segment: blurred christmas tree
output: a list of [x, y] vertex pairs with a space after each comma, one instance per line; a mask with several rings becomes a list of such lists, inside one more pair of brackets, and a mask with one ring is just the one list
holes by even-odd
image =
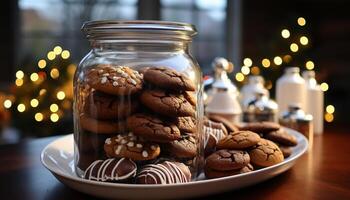
[[[21, 130], [22, 134], [28, 134], [34, 136], [44, 136], [62, 134], [66, 134], [73, 131], [72, 112], [72, 103], [73, 95], [72, 82], [76, 66], [70, 62], [70, 51], [64, 50], [59, 46], [55, 46], [53, 50], [47, 53], [47, 59], [41, 59], [36, 63], [31, 65], [36, 65], [35, 70], [30, 72], [18, 70], [15, 75], [16, 79], [15, 84], [11, 86], [10, 91], [12, 96], [4, 101], [3, 105], [12, 112], [12, 122], [13, 126]], [[24, 66], [25, 69], [30, 69], [30, 66]]]

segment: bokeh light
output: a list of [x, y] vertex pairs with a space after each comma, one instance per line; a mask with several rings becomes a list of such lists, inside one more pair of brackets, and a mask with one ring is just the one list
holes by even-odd
[[40, 113], [36, 113], [34, 117], [36, 121], [41, 122], [42, 121], [44, 117], [42, 113], [38, 112]]
[[306, 36], [302, 36], [301, 38], [300, 36], [300, 43], [303, 45], [307, 45], [308, 43], [309, 42], [307, 37]]
[[334, 115], [330, 113], [326, 113], [324, 117], [326, 122], [330, 122], [328, 123], [333, 122], [334, 118]]
[[59, 117], [57, 113], [52, 113], [50, 116], [50, 120], [53, 122], [57, 122], [59, 119]]
[[18, 104], [17, 109], [19, 112], [24, 112], [26, 109], [25, 105], [22, 103], [20, 104]]
[[265, 58], [262, 60], [262, 66], [266, 68], [270, 67], [271, 63], [269, 59]]
[[282, 58], [278, 56], [274, 57], [274, 63], [277, 65], [281, 65], [282, 63]]
[[57, 99], [62, 100], [65, 98], [65, 93], [63, 91], [59, 91], [59, 93], [58, 91], [56, 95]]
[[286, 39], [290, 37], [290, 31], [287, 29], [283, 29], [281, 32], [281, 36]]
[[41, 69], [45, 68], [47, 64], [48, 63], [44, 60], [42, 59], [38, 61], [38, 67]]
[[39, 101], [37, 99], [33, 99], [30, 101], [30, 105], [35, 108], [36, 107], [39, 105]]
[[251, 59], [250, 58], [246, 58], [243, 60], [243, 64], [248, 67], [252, 66], [253, 63]]
[[329, 89], [329, 85], [326, 83], [324, 82], [320, 84], [321, 90], [325, 92], [326, 91]]
[[236, 74], [235, 77], [238, 82], [242, 82], [244, 79], [244, 75], [243, 74], [239, 72], [239, 73]]
[[8, 99], [6, 99], [3, 104], [5, 108], [8, 108], [6, 109], [11, 108], [12, 104], [12, 101]]
[[306, 69], [311, 70], [315, 69], [314, 68], [314, 64], [313, 61], [307, 61], [305, 64]]
[[328, 105], [326, 108], [326, 112], [332, 114], [335, 112], [335, 107], [332, 105]]
[[23, 79], [24, 77], [24, 72], [22, 70], [18, 70], [15, 75], [17, 79]]
[[301, 17], [300, 16], [297, 20], [298, 25], [303, 26], [307, 25], [306, 24], [306, 22], [305, 18]]
[[290, 50], [293, 52], [297, 52], [299, 49], [298, 45], [296, 43], [292, 43], [290, 46]]
[[250, 68], [246, 66], [244, 66], [241, 68], [241, 72], [245, 75], [248, 75], [250, 72]]

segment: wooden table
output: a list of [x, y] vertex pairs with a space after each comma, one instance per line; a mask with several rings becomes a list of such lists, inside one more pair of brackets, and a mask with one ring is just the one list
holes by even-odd
[[[233, 191], [212, 196], [210, 198], [223, 199], [310, 199], [350, 199], [350, 132], [336, 130], [338, 131], [328, 131], [322, 136], [315, 137], [313, 150], [302, 157], [292, 169], [274, 178], [262, 183], [236, 191]], [[0, 146], [0, 191], [1, 199], [9, 199], [14, 200], [19, 199], [34, 200], [47, 199], [57, 199], [61, 200], [66, 199], [91, 199], [92, 197], [86, 195], [75, 191], [65, 186], [56, 180], [40, 163], [40, 152], [47, 144], [58, 137], [50, 137], [48, 138], [31, 140], [13, 145]]]

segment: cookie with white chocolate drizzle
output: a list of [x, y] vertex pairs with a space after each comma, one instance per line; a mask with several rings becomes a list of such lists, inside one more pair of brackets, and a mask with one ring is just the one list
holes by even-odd
[[143, 86], [143, 75], [139, 73], [139, 72], [128, 67], [122, 66], [115, 66], [108, 64], [102, 64], [86, 71], [86, 80], [89, 85], [93, 88], [97, 90], [108, 94], [115, 95], [130, 95], [135, 93], [141, 90]]
[[190, 171], [188, 167], [182, 163], [176, 162], [165, 161], [165, 162], [158, 164], [153, 164], [145, 165], [145, 166], [138, 174], [136, 178], [136, 182], [140, 184], [169, 184], [182, 183], [189, 182], [191, 179], [191, 175]]
[[105, 182], [123, 182], [131, 178], [135, 177], [137, 169], [137, 165], [132, 160], [124, 158], [119, 159], [115, 158], [109, 158], [111, 159], [101, 160], [97, 160], [92, 163], [85, 171], [83, 178], [90, 180]]
[[135, 161], [139, 161], [150, 160], [155, 159], [160, 153], [160, 148], [158, 144], [152, 142], [146, 141], [140, 137], [135, 136], [131, 131], [128, 135], [118, 135], [111, 138], [107, 138], [105, 142], [104, 147], [105, 152], [108, 157], [125, 158], [129, 158]]
[[204, 142], [205, 148], [205, 154], [208, 155], [214, 151], [218, 141], [227, 136], [227, 130], [223, 124], [221, 123], [214, 122], [210, 120], [206, 120], [205, 119], [203, 128], [204, 134], [204, 138], [205, 138]]

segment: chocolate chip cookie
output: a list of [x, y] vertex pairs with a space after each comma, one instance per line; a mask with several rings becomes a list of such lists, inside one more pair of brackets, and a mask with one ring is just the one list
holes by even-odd
[[195, 90], [195, 86], [194, 84], [187, 76], [172, 69], [163, 67], [153, 67], [146, 70], [145, 69], [144, 77], [145, 81], [152, 84], [162, 88], [164, 89], [188, 91], [193, 91]]
[[276, 130], [280, 129], [280, 125], [278, 123], [263, 121], [265, 122], [251, 122], [244, 125], [244, 126], [239, 129], [242, 130], [248, 130], [257, 133], [263, 133], [261, 134], [267, 133], [273, 131], [278, 131]]
[[165, 162], [158, 164], [151, 164], [147, 165], [138, 173], [136, 178], [136, 182], [140, 184], [168, 184], [183, 183], [190, 182], [191, 178], [191, 174], [189, 168], [185, 165], [183, 163], [166, 161]]
[[83, 176], [83, 178], [90, 180], [105, 182], [123, 182], [136, 176], [137, 166], [132, 160], [124, 158], [116, 159], [118, 158], [109, 158], [111, 159], [101, 160], [97, 160], [92, 163], [86, 170]]
[[197, 142], [195, 137], [191, 135], [187, 134], [183, 135], [182, 135], [181, 139], [173, 141], [166, 145], [166, 152], [167, 150], [170, 154], [171, 155], [177, 158], [182, 158], [186, 159], [195, 157], [197, 154]]
[[158, 117], [147, 114], [138, 113], [131, 116], [127, 118], [127, 125], [128, 129], [132, 131], [135, 135], [140, 136], [141, 136], [145, 139], [151, 141], [164, 143], [173, 141], [181, 138], [181, 134], [180, 131], [176, 125], [170, 122], [168, 122], [164, 120], [160, 120]]
[[283, 161], [284, 159], [283, 153], [281, 151], [277, 145], [271, 141], [266, 139], [261, 138], [257, 145], [250, 150], [249, 153], [251, 161], [251, 163], [257, 166], [262, 167], [266, 167], [274, 165], [279, 163]]
[[254, 170], [253, 166], [250, 164], [249, 164], [244, 167], [240, 169], [236, 170], [224, 171], [215, 170], [210, 168], [206, 166], [204, 167], [204, 171], [206, 178], [211, 179], [225, 177], [240, 174], [250, 172]]
[[131, 132], [127, 135], [118, 135], [114, 137], [106, 139], [104, 146], [104, 149], [108, 157], [124, 158], [129, 158], [136, 161], [149, 160], [155, 159], [160, 153], [160, 148], [158, 144], [150, 142], [145, 141], [141, 138], [136, 136], [132, 133]]
[[193, 117], [178, 117], [177, 119], [176, 117], [175, 123], [177, 127], [178, 127], [181, 132], [190, 133], [194, 133], [196, 131], [196, 127], [195, 120]]
[[120, 133], [126, 130], [126, 123], [123, 121], [102, 120], [97, 120], [90, 117], [84, 114], [80, 118], [80, 124], [82, 128], [83, 129], [94, 133], [101, 134], [115, 134]]
[[84, 106], [84, 111], [92, 117], [98, 119], [106, 120], [107, 119], [121, 119], [126, 117], [133, 113], [137, 110], [138, 105], [138, 101], [131, 99], [131, 96], [126, 96], [122, 98], [117, 96], [110, 95], [100, 92], [96, 91], [92, 91], [87, 97]]
[[295, 146], [297, 145], [297, 141], [296, 137], [286, 132], [287, 131], [283, 128], [278, 129], [280, 130], [270, 132], [264, 135], [265, 138], [277, 143], [278, 143], [285, 146]]
[[86, 82], [93, 88], [99, 91], [113, 95], [130, 95], [135, 93], [139, 91], [143, 88], [143, 75], [139, 73], [139, 72], [128, 67], [122, 66], [115, 66], [108, 64], [101, 64], [86, 71]]
[[206, 166], [212, 169], [222, 171], [227, 171], [240, 169], [246, 166], [250, 161], [250, 157], [248, 153], [244, 151], [234, 150], [220, 150], [215, 152], [206, 158]]
[[141, 93], [140, 99], [143, 105], [144, 105], [154, 112], [163, 115], [170, 117], [171, 117], [194, 116], [195, 112], [194, 108], [184, 96], [183, 94], [173, 94], [166, 91], [158, 90], [146, 90]]
[[220, 140], [219, 141], [217, 145], [217, 149], [245, 149], [253, 146], [257, 144], [260, 140], [260, 136], [257, 134], [253, 132], [249, 131], [238, 131], [236, 132], [232, 132], [225, 137]]

